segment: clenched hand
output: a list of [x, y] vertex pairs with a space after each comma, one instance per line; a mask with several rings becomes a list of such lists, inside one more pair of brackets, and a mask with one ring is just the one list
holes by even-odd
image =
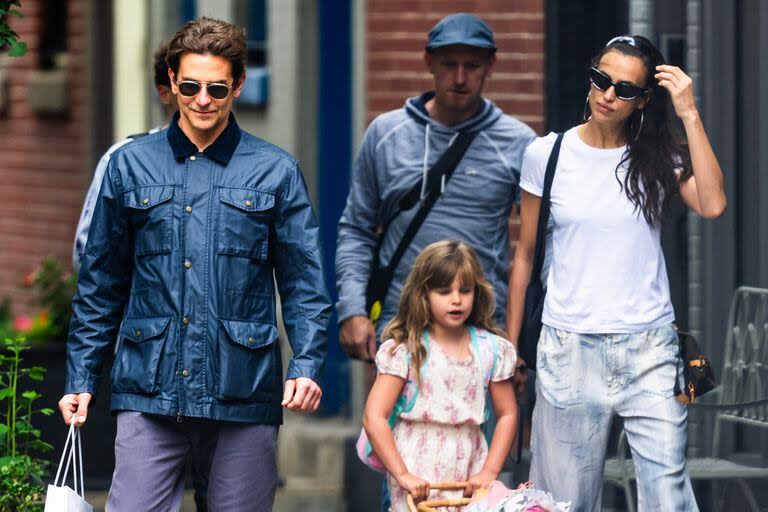
[[342, 323], [340, 333], [340, 342], [345, 352], [352, 358], [369, 362], [373, 362], [376, 354], [376, 334], [372, 323], [367, 317], [360, 315], [347, 318]]
[[286, 379], [284, 390], [284, 397], [281, 405], [293, 411], [302, 412], [315, 412], [319, 407], [322, 395], [322, 391], [319, 385], [308, 378]]

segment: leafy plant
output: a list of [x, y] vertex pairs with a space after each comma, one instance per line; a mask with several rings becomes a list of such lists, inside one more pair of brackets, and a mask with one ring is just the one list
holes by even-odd
[[47, 257], [35, 269], [24, 276], [23, 286], [32, 290], [33, 296], [31, 303], [39, 311], [33, 316], [13, 315], [10, 298], [0, 299], [0, 339], [22, 337], [32, 344], [60, 340], [65, 340], [71, 316], [71, 301], [76, 288], [77, 276], [70, 272], [54, 257]]
[[36, 408], [36, 402], [42, 396], [34, 390], [22, 390], [21, 385], [26, 380], [40, 381], [44, 379], [45, 368], [34, 366], [27, 368], [22, 365], [21, 353], [29, 348], [24, 338], [5, 339], [2, 345], [2, 352], [0, 358], [0, 512], [25, 511], [42, 511], [41, 501], [44, 490], [42, 479], [49, 461], [41, 459], [36, 455], [51, 451], [54, 447], [41, 439], [41, 431], [33, 426], [33, 417], [39, 414], [50, 416], [54, 411], [50, 408]]
[[9, 55], [13, 57], [20, 57], [26, 54], [27, 48], [27, 44], [18, 40], [18, 34], [10, 28], [6, 20], [6, 16], [10, 15], [18, 17], [23, 17], [19, 10], [13, 7], [20, 8], [21, 6], [20, 0], [0, 0], [0, 47], [9, 46]]
[[63, 338], [68, 329], [71, 315], [71, 303], [77, 283], [76, 275], [67, 271], [59, 260], [51, 256], [43, 260], [39, 267], [25, 277], [24, 282], [25, 286], [32, 288], [37, 294], [37, 301], [44, 311], [30, 321], [29, 325], [22, 332], [27, 339], [54, 338]]

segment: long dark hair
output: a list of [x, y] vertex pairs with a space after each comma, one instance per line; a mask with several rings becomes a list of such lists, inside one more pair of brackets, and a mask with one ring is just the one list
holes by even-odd
[[[673, 111], [668, 91], [659, 85], [655, 78], [656, 66], [665, 63], [663, 55], [652, 43], [642, 36], [621, 36], [611, 40], [593, 59], [592, 65], [597, 66], [604, 55], [610, 51], [617, 51], [625, 55], [641, 58], [644, 64], [646, 75], [646, 88], [650, 89], [645, 107], [641, 110], [636, 108], [626, 121], [623, 129], [628, 148], [616, 169], [616, 177], [631, 202], [641, 210], [646, 221], [653, 226], [659, 227], [674, 195], [678, 192], [679, 182], [691, 178], [692, 172], [689, 152], [673, 122]], [[628, 169], [622, 181], [619, 177], [619, 170], [628, 163]], [[587, 103], [585, 116], [589, 116], [591, 112]], [[676, 175], [675, 169], [682, 169], [680, 176]]]

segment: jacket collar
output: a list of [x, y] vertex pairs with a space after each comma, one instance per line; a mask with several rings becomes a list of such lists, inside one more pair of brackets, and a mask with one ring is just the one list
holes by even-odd
[[[206, 147], [203, 153], [226, 166], [230, 161], [239, 142], [241, 137], [241, 132], [233, 114], [230, 112], [227, 127], [217, 138], [213, 143]], [[198, 152], [197, 146], [191, 142], [187, 136], [181, 129], [178, 124], [180, 114], [177, 110], [167, 130], [167, 138], [176, 159], [179, 160], [184, 159]]]

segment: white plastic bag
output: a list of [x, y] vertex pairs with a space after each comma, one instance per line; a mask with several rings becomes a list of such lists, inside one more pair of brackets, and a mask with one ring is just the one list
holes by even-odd
[[[72, 421], [62, 454], [59, 466], [53, 484], [48, 485], [45, 504], [45, 512], [93, 512], [93, 507], [84, 500], [84, 484], [81, 441], [80, 436], [80, 429], [76, 427], [77, 417], [75, 416]], [[72, 468], [73, 473], [74, 489], [65, 484], [70, 467]], [[63, 475], [61, 475], [62, 467], [64, 467]]]

